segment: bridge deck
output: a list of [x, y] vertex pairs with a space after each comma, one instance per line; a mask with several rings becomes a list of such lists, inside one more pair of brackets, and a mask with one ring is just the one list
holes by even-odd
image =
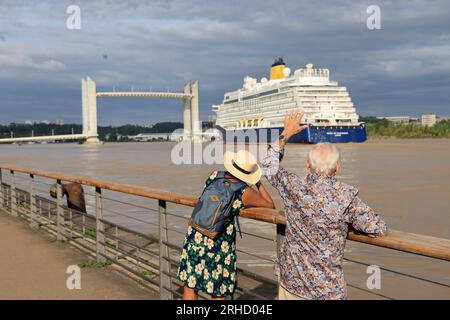
[[168, 92], [141, 92], [137, 91], [135, 92], [97, 92], [96, 95], [99, 98], [111, 98], [116, 97], [139, 98], [160, 98], [165, 99], [163, 98], [176, 99], [190, 99], [194, 95], [186, 93]]
[[50, 141], [73, 140], [85, 139], [89, 137], [88, 136], [83, 134], [68, 134], [64, 135], [60, 135], [40, 136], [20, 137], [12, 138], [2, 138], [0, 139], [0, 143], [26, 142], [36, 141], [34, 142]]
[[0, 289], [0, 299], [144, 299], [159, 299], [158, 295], [151, 291], [141, 287], [134, 281], [117, 272], [113, 267], [99, 269], [81, 268], [81, 290], [70, 290], [65, 286], [69, 275], [65, 272], [69, 265], [76, 265], [88, 259], [87, 255], [78, 252], [72, 249], [66, 244], [51, 242], [49, 237], [42, 232], [33, 230], [19, 219], [9, 216], [0, 210]]

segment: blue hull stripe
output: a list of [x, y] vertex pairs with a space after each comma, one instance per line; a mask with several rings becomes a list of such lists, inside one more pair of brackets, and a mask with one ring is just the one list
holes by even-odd
[[[311, 125], [306, 129], [290, 138], [289, 142], [296, 143], [314, 143], [312, 144], [323, 142], [336, 143], [359, 142], [363, 142], [367, 140], [366, 132], [364, 123], [353, 126], [330, 127], [322, 126], [315, 126]], [[271, 142], [275, 140], [281, 132], [283, 128], [270, 128], [266, 129], [262, 128], [232, 130], [228, 131], [218, 126], [217, 128], [221, 131], [224, 136], [224, 140], [228, 142], [233, 139], [235, 142], [258, 142], [262, 143]], [[239, 137], [246, 136], [243, 141], [238, 140], [235, 136]]]

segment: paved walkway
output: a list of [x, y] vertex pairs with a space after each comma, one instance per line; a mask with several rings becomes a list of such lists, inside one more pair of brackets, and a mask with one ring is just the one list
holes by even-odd
[[66, 286], [67, 279], [70, 275], [66, 273], [67, 266], [76, 265], [87, 260], [88, 256], [72, 248], [67, 244], [53, 242], [44, 232], [30, 229], [27, 224], [17, 218], [12, 217], [0, 211], [0, 299], [158, 299], [157, 295], [153, 292], [140, 286], [135, 282], [110, 267], [99, 269], [81, 268], [81, 290], [69, 290]]

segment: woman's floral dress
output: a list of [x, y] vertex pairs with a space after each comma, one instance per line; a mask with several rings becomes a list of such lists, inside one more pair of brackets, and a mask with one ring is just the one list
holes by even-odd
[[[233, 294], [237, 285], [236, 268], [236, 237], [235, 220], [233, 219], [226, 227], [224, 231], [219, 237], [214, 240], [202, 234], [189, 226], [184, 242], [183, 248], [180, 260], [177, 278], [188, 287], [197, 291], [203, 291], [210, 295], [220, 297], [229, 296]], [[232, 208], [232, 212], [237, 215], [242, 207], [242, 196], [246, 188], [242, 188], [236, 195]], [[206, 186], [210, 184], [217, 175], [217, 170], [210, 175], [206, 182]]]

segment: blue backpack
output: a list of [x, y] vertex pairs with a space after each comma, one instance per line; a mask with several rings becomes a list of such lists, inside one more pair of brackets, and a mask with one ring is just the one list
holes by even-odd
[[216, 176], [212, 182], [204, 188], [202, 193], [189, 221], [189, 225], [196, 230], [210, 238], [215, 239], [224, 231], [225, 227], [234, 217], [231, 210], [238, 191], [239, 191], [247, 185], [243, 182], [233, 182], [226, 178], [225, 177], [225, 171], [218, 171]]

